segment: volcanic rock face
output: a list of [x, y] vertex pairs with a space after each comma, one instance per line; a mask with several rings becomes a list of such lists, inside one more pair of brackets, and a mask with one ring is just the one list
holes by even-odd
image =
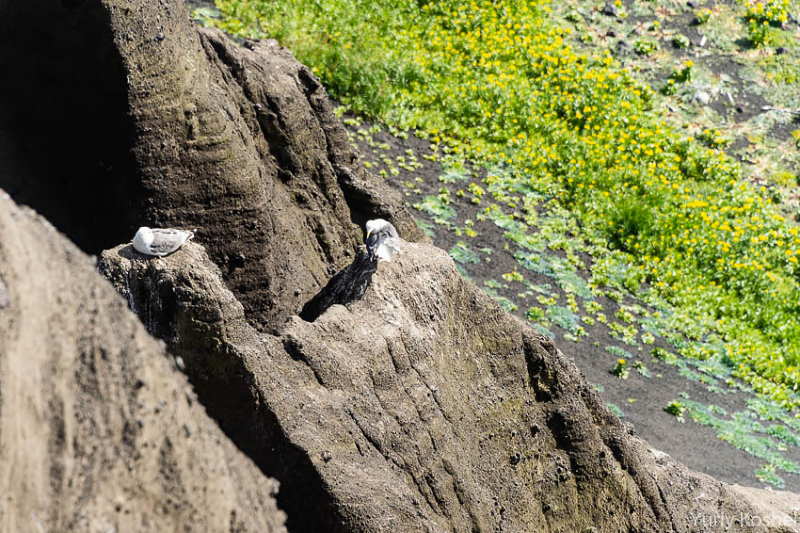
[[322, 86], [309, 70], [273, 40], [236, 46], [219, 32], [194, 28], [183, 1], [78, 1], [29, 0], [0, 2], [0, 50], [15, 50], [0, 61], [0, 98], [16, 104], [0, 111], [0, 187], [39, 210], [93, 254], [128, 239], [139, 225], [195, 229], [254, 325], [269, 331], [299, 309], [337, 270], [350, 262], [362, 235], [359, 227], [369, 218], [382, 217], [392, 221], [404, 237], [413, 241], [424, 237], [402, 205], [399, 195], [366, 171], [357, 158]]
[[0, 263], [6, 299], [0, 310], [0, 530], [9, 532], [212, 531], [284, 532], [283, 517], [272, 496], [278, 485], [262, 474], [250, 460], [237, 450], [199, 405], [196, 394], [159, 343], [151, 337], [115, 291], [94, 269], [94, 262], [32, 211], [18, 207], [0, 190]]
[[[244, 312], [199, 244], [192, 243], [168, 259], [152, 261], [133, 254], [124, 246], [103, 253], [101, 269], [175, 353], [184, 354], [197, 383], [225, 382], [230, 399], [199, 395], [213, 413], [231, 413], [237, 404], [253, 431], [228, 422], [226, 430], [264, 470], [281, 480], [289, 474], [284, 463], [297, 465], [303, 476], [282, 482], [279, 504], [289, 515], [289, 528], [295, 531], [725, 531], [722, 517], [765, 516], [800, 504], [798, 497], [784, 494], [765, 507], [752, 507], [767, 495], [727, 485], [688, 470], [653, 451], [608, 411], [594, 390], [585, 383], [574, 366], [548, 340], [500, 309], [488, 296], [461, 278], [447, 254], [429, 245], [406, 243], [398, 261], [381, 265], [363, 299], [331, 307], [311, 323], [293, 316], [276, 335], [261, 334], [246, 323]], [[751, 528], [752, 522], [735, 524], [727, 531], [780, 531], [766, 526]], [[309, 511], [307, 494], [314, 494], [321, 506]], [[215, 339], [195, 345], [195, 339]]]
[[0, 107], [0, 184], [51, 218], [87, 251], [127, 241], [139, 224], [197, 229], [197, 239], [166, 259], [144, 258], [125, 245], [103, 252], [100, 267], [153, 335], [160, 338], [187, 373], [196, 395], [166, 355], [91, 269], [85, 256], [28, 212], [0, 200], [0, 480], [2, 530], [280, 531], [281, 518], [270, 495], [275, 486], [229, 443], [198, 405], [198, 400], [229, 438], [266, 473], [282, 482], [277, 504], [288, 513], [289, 530], [297, 532], [780, 531], [768, 517], [790, 516], [797, 496], [731, 487], [690, 471], [651, 450], [614, 417], [559, 350], [460, 277], [448, 255], [426, 244], [405, 243], [399, 259], [372, 272], [359, 267], [360, 223], [375, 217], [390, 219], [407, 242], [424, 239], [397, 197], [361, 167], [316, 78], [272, 40], [235, 47], [220, 32], [194, 29], [182, 2], [171, 0], [0, 0], [0, 51], [15, 50], [0, 60], [0, 96], [16, 105]]

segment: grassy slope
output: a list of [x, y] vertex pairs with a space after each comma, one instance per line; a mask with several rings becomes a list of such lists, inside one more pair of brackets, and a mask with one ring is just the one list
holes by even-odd
[[[707, 75], [699, 61], [669, 56], [675, 67], [658, 66], [658, 53], [674, 35], [642, 22], [653, 11], [654, 21], [661, 12], [657, 3], [618, 4], [617, 9], [641, 14], [614, 20], [643, 24], [630, 48], [641, 52], [641, 60], [623, 67], [605, 47], [583, 47], [580, 42], [601, 41], [609, 34], [594, 19], [599, 9], [585, 9], [580, 2], [550, 4], [530, 2], [385, 2], [380, 5], [354, 0], [253, 2], [218, 0], [224, 30], [244, 35], [276, 37], [316, 71], [332, 92], [349, 106], [401, 129], [416, 128], [439, 147], [431, 157], [445, 164], [444, 182], [466, 179], [462, 187], [445, 187], [421, 200], [417, 207], [464, 238], [452, 254], [467, 264], [475, 258], [468, 242], [476, 237], [475, 223], [486, 219], [501, 227], [517, 262], [497, 284], [519, 283], [533, 294], [537, 289], [524, 282], [531, 273], [549, 275], [560, 289], [560, 302], [551, 294], [538, 294], [526, 314], [541, 329], [560, 327], [572, 341], [580, 342], [590, 322], [602, 322], [627, 345], [642, 347], [667, 339], [672, 350], [712, 369], [709, 373], [734, 383], [737, 377], [789, 410], [798, 406], [800, 327], [798, 320], [798, 231], [782, 217], [773, 192], [745, 180], [738, 163], [717, 149], [726, 147], [726, 131], [704, 127], [710, 118], [689, 121], [688, 132], [679, 131], [687, 101], [693, 99]], [[632, 293], [647, 306], [621, 308], [609, 317], [596, 304], [602, 297], [619, 301]], [[457, 224], [453, 195], [462, 195], [479, 207], [474, 217]], [[769, 480], [776, 470], [794, 471], [798, 468], [766, 453], [763, 478]], [[389, 175], [413, 161], [374, 161]], [[686, 400], [681, 403], [703, 423], [721, 425]], [[503, 296], [490, 286], [509, 308], [529, 305], [526, 298]], [[772, 416], [781, 420], [791, 442], [793, 418], [784, 412]], [[783, 29], [768, 27], [772, 40], [791, 41]], [[472, 176], [464, 172], [466, 158], [484, 169]], [[673, 79], [668, 99], [649, 88], [665, 86]], [[781, 71], [766, 59], [761, 72]], [[591, 266], [591, 277], [585, 280], [575, 273]], [[677, 118], [665, 116], [674, 106], [682, 111]], [[660, 45], [647, 54], [648, 42]], [[712, 10], [708, 28], [718, 19]], [[749, 22], [741, 21], [745, 37]]]

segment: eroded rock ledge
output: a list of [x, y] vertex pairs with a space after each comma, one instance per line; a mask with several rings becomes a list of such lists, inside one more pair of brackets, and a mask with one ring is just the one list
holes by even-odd
[[[333, 305], [312, 323], [293, 316], [273, 335], [260, 334], [246, 323], [242, 306], [225, 287], [201, 245], [192, 243], [171, 257], [153, 260], [131, 255], [124, 245], [102, 253], [101, 269], [139, 312], [146, 324], [184, 358], [202, 399], [227, 432], [265, 471], [283, 481], [280, 504], [288, 513], [293, 531], [565, 531], [785, 531], [766, 519], [790, 515], [800, 502], [796, 495], [731, 486], [691, 471], [649, 448], [606, 409], [599, 397], [555, 346], [521, 321], [503, 312], [487, 295], [461, 278], [448, 254], [430, 245], [406, 243], [398, 261], [381, 265], [364, 297], [346, 306]], [[231, 398], [210, 397], [218, 387], [203, 396], [203, 382], [226, 382]], [[302, 486], [293, 486], [286, 463], [296, 466]], [[239, 422], [227, 415], [247, 405]], [[320, 505], [309, 508], [307, 496], [315, 496]]]

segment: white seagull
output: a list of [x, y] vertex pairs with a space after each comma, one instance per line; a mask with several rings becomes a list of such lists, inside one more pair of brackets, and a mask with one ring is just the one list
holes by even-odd
[[190, 240], [194, 237], [194, 232], [176, 229], [165, 229], [144, 227], [140, 227], [132, 241], [134, 249], [138, 252], [147, 255], [162, 257], [170, 254], [176, 251], [186, 242]]
[[390, 262], [393, 258], [400, 250], [400, 238], [394, 226], [384, 219], [369, 220], [366, 224], [367, 233], [366, 242], [370, 260], [379, 262], [384, 261]]

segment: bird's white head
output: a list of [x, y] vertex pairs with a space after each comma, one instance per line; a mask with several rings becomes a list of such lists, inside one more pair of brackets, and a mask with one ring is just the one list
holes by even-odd
[[148, 246], [152, 243], [154, 239], [154, 235], [152, 231], [149, 227], [140, 227], [136, 233], [134, 239], [134, 243], [139, 243]]
[[381, 219], [373, 219], [366, 222], [367, 238], [372, 233], [379, 231], [385, 227], [389, 224], [387, 220]]

